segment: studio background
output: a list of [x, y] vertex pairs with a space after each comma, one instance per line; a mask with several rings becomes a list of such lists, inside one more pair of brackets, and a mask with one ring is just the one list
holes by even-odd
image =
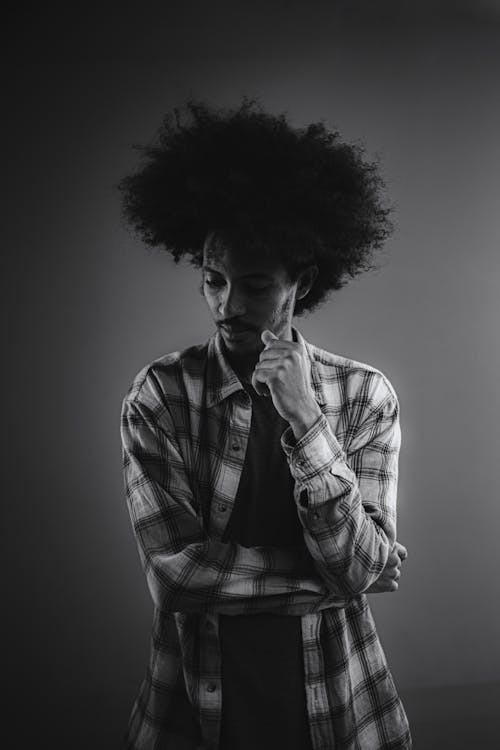
[[294, 321], [307, 339], [326, 349], [376, 366], [388, 376], [400, 397], [402, 437], [400, 461], [398, 538], [409, 550], [398, 593], [370, 597], [381, 640], [409, 716], [417, 749], [491, 747], [500, 690], [499, 520], [498, 484], [500, 355], [498, 337], [500, 277], [499, 243], [500, 13], [496, 3], [377, 3], [324, 2], [224, 3], [146, 4], [116, 15], [104, 6], [46, 12], [17, 11], [9, 20], [5, 63], [4, 170], [6, 317], [4, 344], [5, 403], [4, 536], [8, 625], [6, 682], [13, 705], [6, 718], [21, 747], [117, 749], [147, 664], [152, 607], [127, 511], [122, 479], [119, 421], [121, 401], [138, 369], [158, 356], [205, 340], [213, 330], [194, 269], [141, 246], [122, 226], [116, 182], [138, 163], [130, 144], [151, 141], [164, 114], [193, 95], [221, 106], [237, 106], [243, 94], [257, 97], [272, 113], [286, 112], [297, 127], [322, 119], [348, 139], [365, 143], [369, 157], [379, 156], [395, 207], [396, 230], [381, 259], [381, 268], [352, 281], [314, 313]]

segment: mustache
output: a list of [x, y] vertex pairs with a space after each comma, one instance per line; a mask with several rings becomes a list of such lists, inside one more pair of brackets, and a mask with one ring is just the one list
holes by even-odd
[[219, 328], [222, 327], [226, 327], [232, 329], [236, 331], [251, 330], [257, 330], [253, 325], [245, 323], [239, 320], [225, 320], [217, 321], [216, 324]]

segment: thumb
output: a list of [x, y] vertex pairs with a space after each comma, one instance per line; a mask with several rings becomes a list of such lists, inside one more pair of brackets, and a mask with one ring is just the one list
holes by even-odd
[[276, 336], [273, 332], [268, 329], [265, 329], [261, 334], [261, 339], [262, 341], [266, 346], [274, 340], [278, 340], [278, 336]]

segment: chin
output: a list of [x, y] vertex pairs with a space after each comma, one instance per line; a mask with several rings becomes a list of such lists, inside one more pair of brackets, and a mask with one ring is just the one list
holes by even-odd
[[256, 332], [252, 331], [242, 335], [235, 335], [233, 336], [223, 333], [222, 337], [227, 349], [233, 352], [241, 354], [249, 354], [260, 353], [262, 346], [260, 335]]

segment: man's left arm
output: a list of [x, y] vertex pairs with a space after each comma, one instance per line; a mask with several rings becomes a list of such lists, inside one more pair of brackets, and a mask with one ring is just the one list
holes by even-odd
[[311, 386], [308, 356], [304, 347], [292, 342], [279, 340], [272, 332], [267, 331], [261, 336], [265, 346], [254, 372], [253, 384], [260, 393], [266, 385], [278, 412], [290, 423], [282, 438], [282, 446], [287, 456], [291, 472], [295, 480], [295, 498], [306, 544], [317, 570], [333, 594], [348, 597], [379, 590], [377, 582], [391, 562], [396, 545], [396, 507], [398, 472], [398, 461], [401, 439], [398, 397], [382, 374], [370, 374], [369, 386], [363, 397], [364, 415], [352, 438], [346, 455], [314, 397]]
[[396, 508], [398, 473], [398, 460], [401, 438], [399, 419], [399, 406], [396, 396], [389, 391], [378, 406], [370, 405], [369, 415], [353, 438], [347, 456], [332, 431], [325, 415], [321, 414], [307, 431], [296, 441], [291, 427], [284, 433], [282, 441], [296, 485], [296, 499], [299, 516], [304, 529], [304, 539], [317, 568], [332, 593], [352, 596], [369, 591], [376, 583], [388, 564], [396, 542]]

